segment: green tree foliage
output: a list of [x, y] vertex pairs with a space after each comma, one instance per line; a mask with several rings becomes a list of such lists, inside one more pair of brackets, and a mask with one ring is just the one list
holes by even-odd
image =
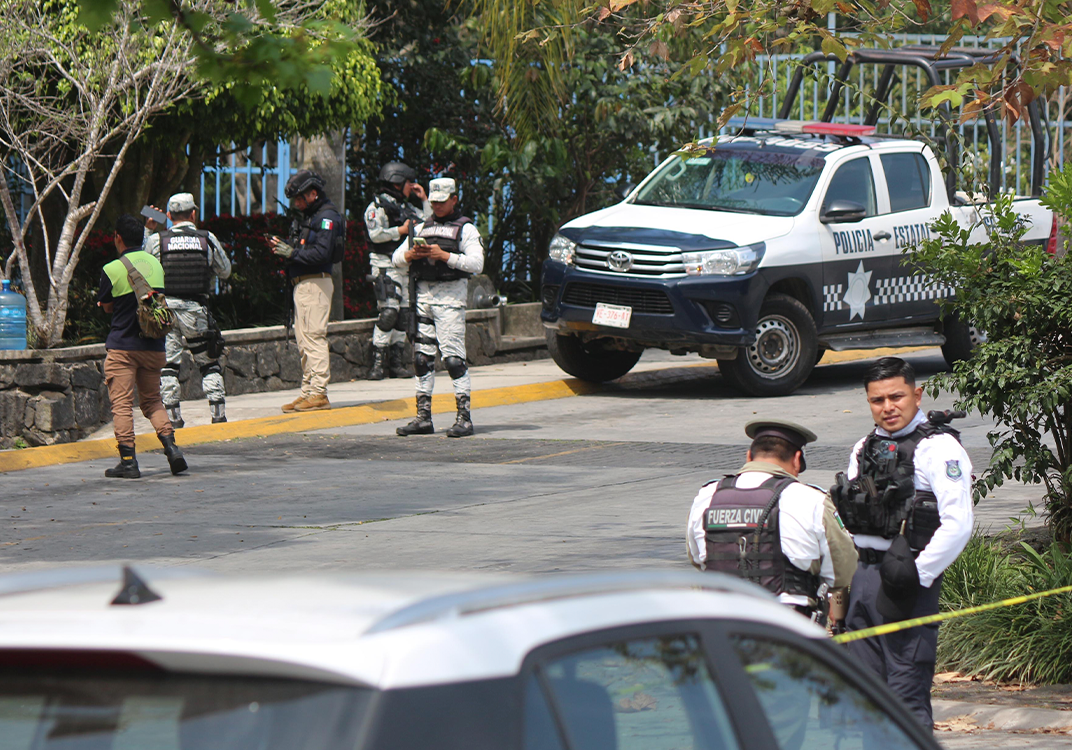
[[[989, 467], [977, 482], [977, 497], [1008, 479], [1044, 484], [1046, 509], [1054, 537], [1067, 543], [1072, 537], [1072, 256], [1062, 252], [1051, 256], [1044, 247], [1022, 243], [1025, 226], [1013, 209], [1012, 197], [1003, 194], [993, 202], [986, 241], [973, 245], [971, 227], [962, 227], [947, 213], [932, 225], [932, 237], [915, 250], [916, 262], [941, 285], [956, 288], [956, 297], [947, 303], [950, 313], [984, 330], [988, 340], [977, 348], [972, 358], [927, 382], [930, 390], [948, 389], [958, 392], [957, 407], [977, 411], [994, 419], [999, 426], [988, 435], [994, 451]], [[1072, 168], [1052, 173], [1042, 202], [1066, 219], [1072, 216]]]
[[[612, 25], [593, 22], [575, 32], [569, 58], [561, 65], [570, 95], [557, 104], [551, 123], [535, 134], [520, 134], [496, 108], [500, 77], [508, 67], [484, 55], [485, 18], [452, 19], [439, 1], [425, 0], [410, 18], [400, 8], [390, 42], [383, 42], [380, 64], [386, 79], [397, 91], [397, 102], [386, 109], [384, 120], [370, 124], [354, 158], [360, 163], [363, 182], [354, 189], [370, 200], [382, 162], [402, 157], [426, 175], [450, 174], [460, 180], [464, 208], [481, 219], [486, 239], [488, 271], [513, 299], [533, 296], [548, 243], [559, 226], [567, 220], [617, 201], [615, 189], [640, 179], [654, 166], [656, 156], [666, 156], [700, 129], [712, 127], [728, 84], [714, 77], [679, 75], [682, 67], [655, 54], [631, 71], [621, 71], [615, 64], [624, 47]], [[540, 75], [530, 76], [529, 85], [540, 87]]]
[[[763, 56], [817, 49], [842, 60], [857, 46], [891, 47], [897, 34], [927, 31], [936, 9], [929, 0], [756, 0], [712, 0], [639, 3], [635, 0], [509, 0], [466, 0], [466, 5], [484, 20], [491, 56], [503, 63], [499, 94], [504, 113], [521, 133], [539, 132], [553, 118], [558, 104], [569, 91], [560, 63], [569, 58], [577, 32], [592, 18], [615, 25], [626, 44], [617, 61], [622, 70], [632, 69], [646, 54], [667, 55], [683, 64], [690, 74], [723, 76]], [[959, 73], [956, 83], [931, 89], [921, 97], [929, 107], [948, 99], [955, 107], [970, 99], [975, 103], [967, 115], [975, 116], [983, 106], [996, 106], [1011, 119], [1018, 118], [1030, 99], [1072, 82], [1072, 35], [1068, 34], [1066, 4], [1049, 0], [952, 0], [943, 48], [950, 49], [967, 33], [1008, 40], [1000, 50], [1001, 60], [996, 66], [975, 66]], [[742, 86], [723, 114], [727, 118], [746, 105], [748, 95]], [[829, 13], [837, 13], [836, 31], [828, 29]], [[683, 39], [695, 40], [689, 45], [674, 44]]]

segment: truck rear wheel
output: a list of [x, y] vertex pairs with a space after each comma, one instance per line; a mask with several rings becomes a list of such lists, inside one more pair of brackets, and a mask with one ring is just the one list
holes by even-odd
[[951, 314], [943, 320], [943, 331], [947, 342], [941, 346], [943, 356], [950, 368], [957, 362], [966, 360], [970, 358], [976, 346], [986, 341], [986, 334], [974, 326], [965, 323], [955, 315]]
[[761, 397], [789, 395], [803, 384], [812, 371], [817, 361], [817, 332], [814, 321], [807, 309], [800, 301], [782, 294], [772, 294], [763, 302], [756, 328], [756, 341], [749, 347], [741, 350], [735, 360], [719, 360], [717, 365], [731, 383], [748, 394]]
[[598, 339], [586, 342], [575, 336], [562, 336], [552, 331], [547, 331], [548, 348], [553, 360], [565, 372], [582, 380], [594, 382], [604, 382], [616, 379], [628, 373], [635, 365], [641, 356], [641, 352], [626, 351], [609, 348], [606, 341]]

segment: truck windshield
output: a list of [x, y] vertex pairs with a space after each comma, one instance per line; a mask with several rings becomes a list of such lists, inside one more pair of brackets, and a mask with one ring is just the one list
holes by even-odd
[[61, 672], [32, 674], [4, 672], [0, 680], [0, 745], [13, 750], [235, 750], [352, 750], [357, 744], [360, 729], [366, 717], [372, 690], [291, 680], [169, 675], [92, 675]]
[[642, 205], [694, 208], [784, 216], [796, 215], [802, 210], [813, 190], [825, 163], [823, 157], [811, 153], [785, 149], [740, 149], [724, 144], [696, 156], [675, 158], [663, 165], [640, 191], [635, 202]]

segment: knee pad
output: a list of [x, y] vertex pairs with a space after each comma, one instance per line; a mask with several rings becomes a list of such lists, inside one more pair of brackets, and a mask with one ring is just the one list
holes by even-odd
[[414, 357], [414, 369], [417, 376], [422, 377], [432, 372], [434, 368], [434, 355], [428, 355], [418, 351]]
[[464, 359], [453, 356], [443, 358], [443, 363], [449, 374], [452, 379], [456, 379], [465, 375], [467, 371], [467, 365]]
[[409, 330], [410, 321], [412, 317], [412, 312], [408, 309], [403, 309], [399, 311], [394, 328], [394, 330], [405, 332]]
[[177, 379], [179, 378], [179, 369], [177, 368], [166, 367], [161, 370], [161, 378], [165, 378], [169, 377]]
[[210, 374], [222, 374], [222, 369], [218, 362], [213, 362], [200, 366], [201, 377], [203, 378]]
[[383, 332], [389, 332], [395, 329], [400, 316], [398, 308], [385, 307], [380, 312], [376, 323], [376, 327]]

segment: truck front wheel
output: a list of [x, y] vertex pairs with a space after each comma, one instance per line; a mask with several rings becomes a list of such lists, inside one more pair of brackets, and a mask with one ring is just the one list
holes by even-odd
[[957, 362], [970, 359], [976, 346], [987, 341], [985, 333], [974, 326], [963, 322], [956, 314], [950, 314], [944, 320], [943, 330], [947, 342], [940, 347], [947, 364], [951, 367]]
[[547, 331], [548, 349], [555, 363], [565, 372], [582, 380], [594, 382], [604, 382], [616, 379], [628, 373], [639, 360], [641, 353], [614, 349], [609, 347], [605, 341], [598, 339], [586, 342], [575, 336], [562, 336], [552, 331]]
[[740, 351], [736, 359], [718, 361], [719, 367], [731, 384], [751, 395], [760, 397], [789, 395], [803, 384], [812, 371], [817, 361], [817, 333], [814, 321], [807, 309], [800, 301], [782, 294], [771, 294], [763, 302], [756, 328], [756, 341], [750, 346]]

